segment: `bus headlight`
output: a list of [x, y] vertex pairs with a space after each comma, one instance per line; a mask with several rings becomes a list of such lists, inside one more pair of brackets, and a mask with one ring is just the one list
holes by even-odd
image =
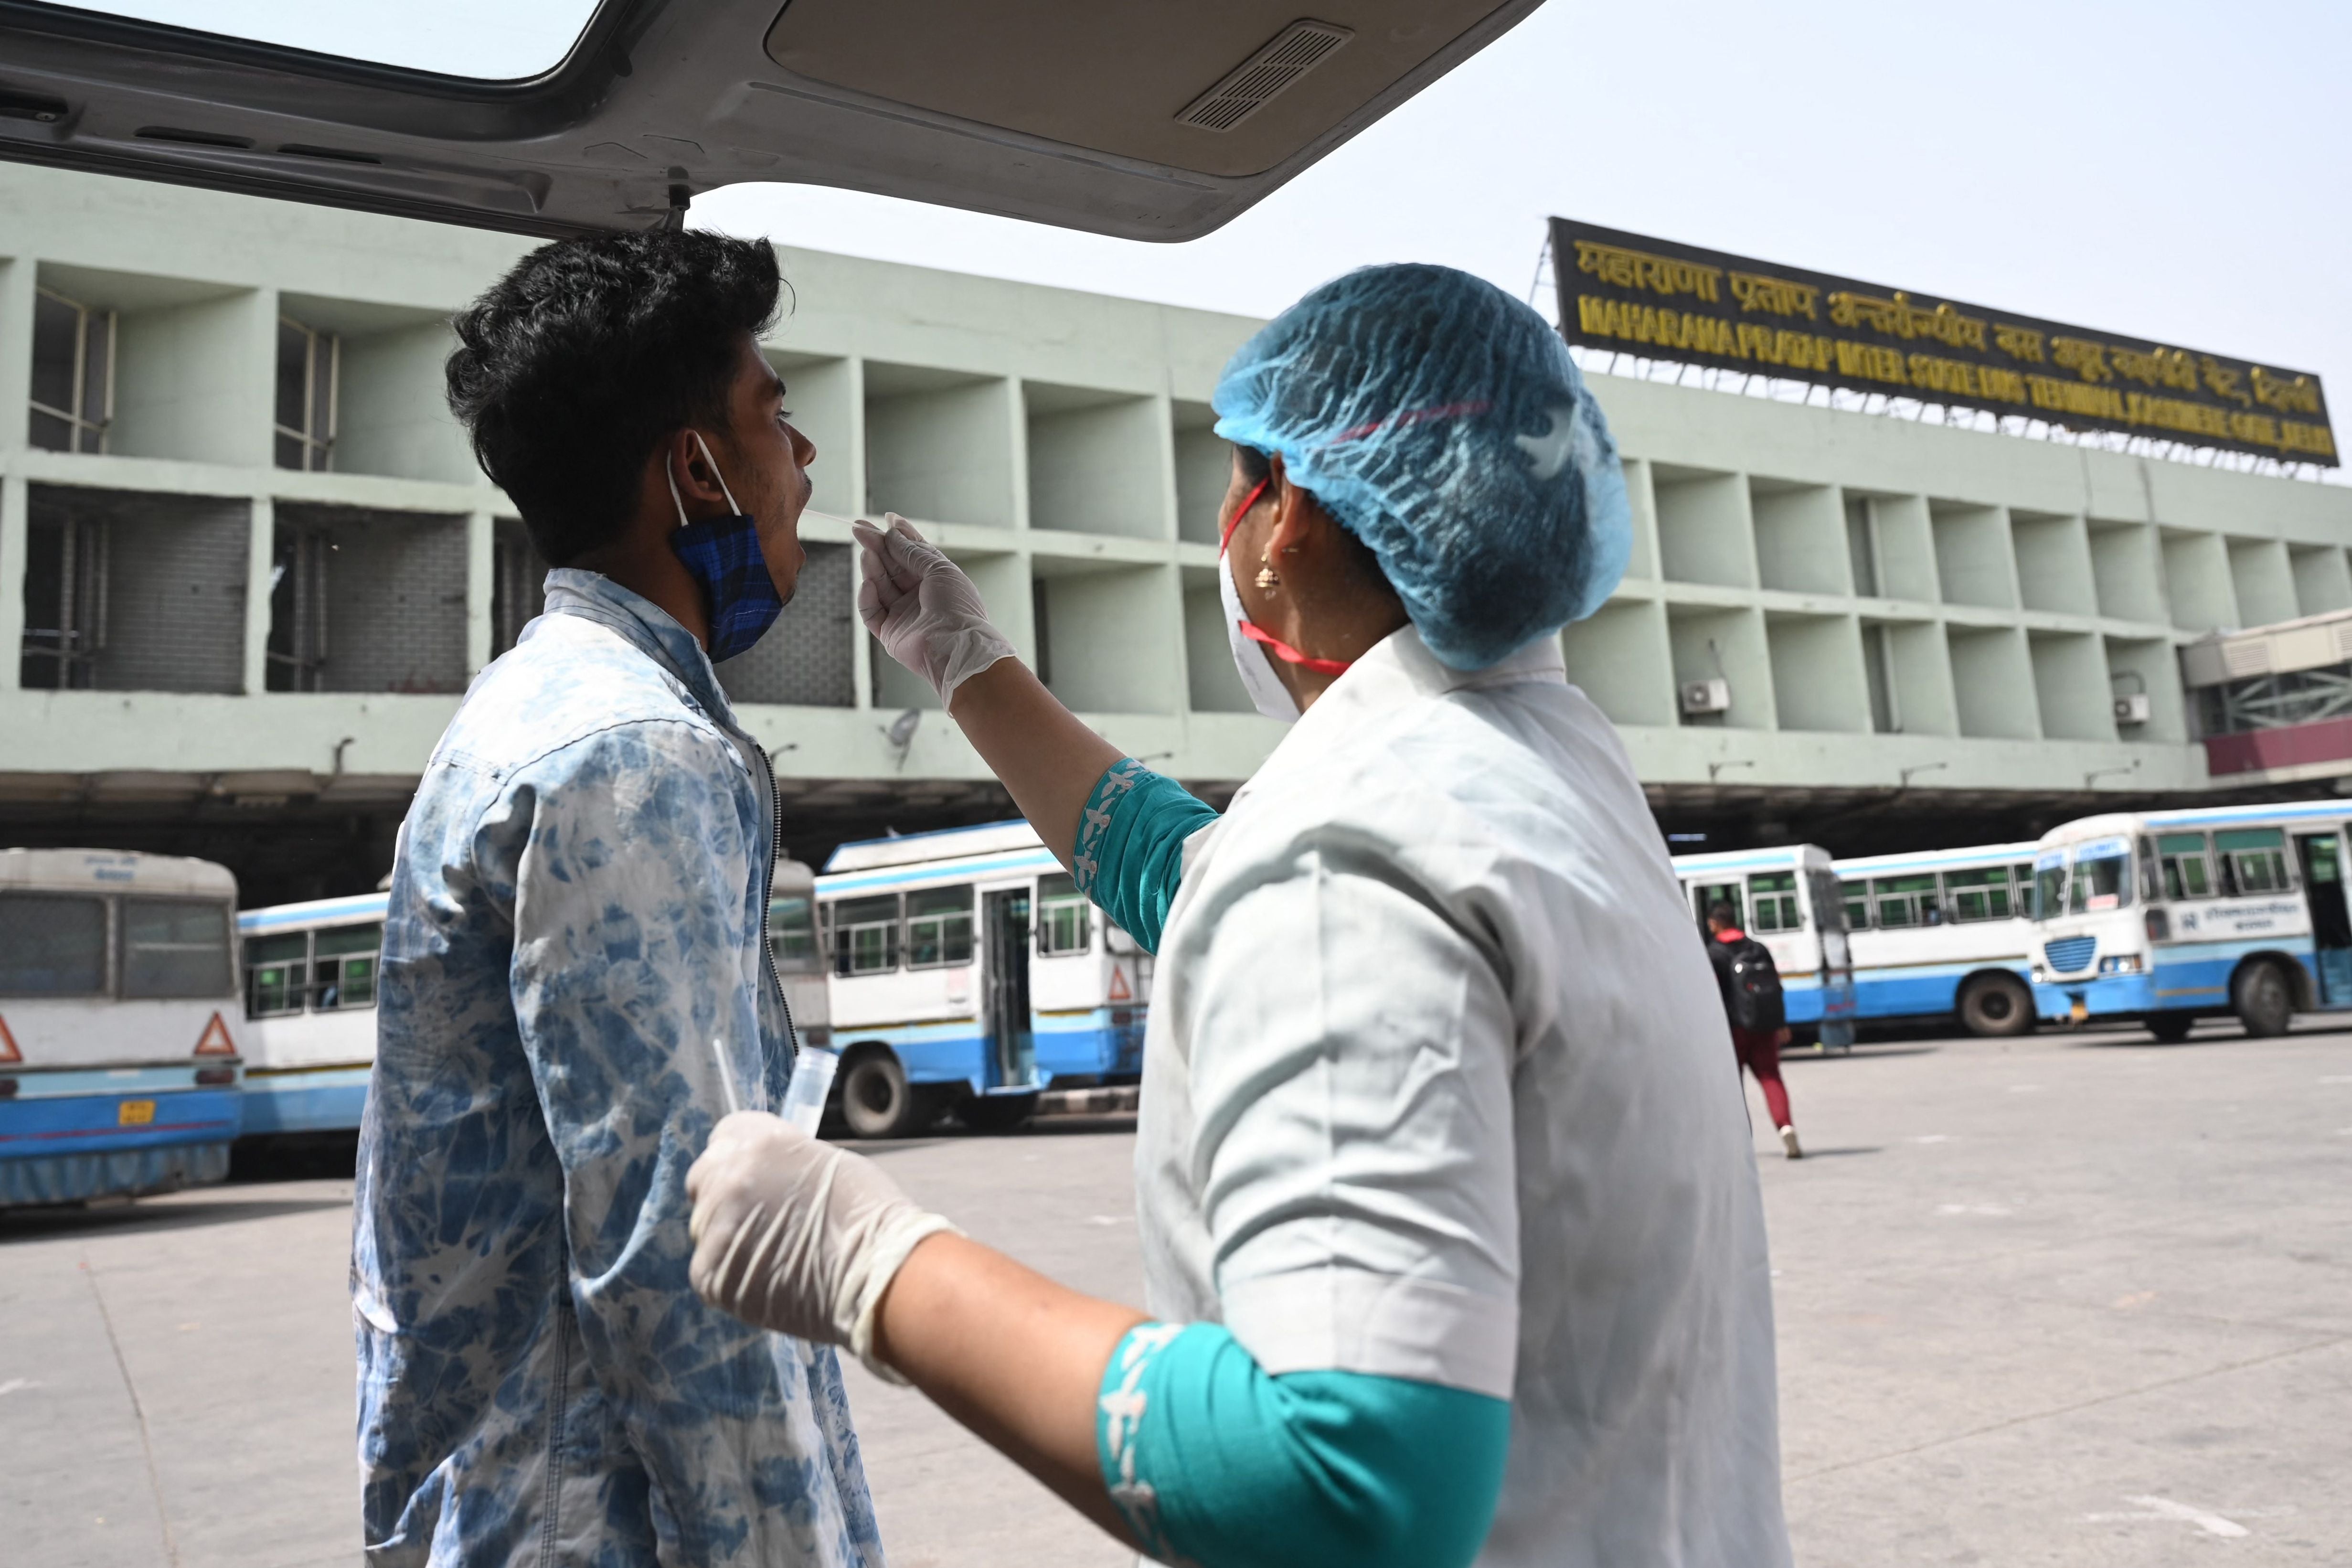
[[2110, 954], [2102, 958], [2098, 965], [2098, 973], [2105, 974], [2139, 973], [2144, 964], [2141, 956], [2134, 953]]
[[2044, 964], [2037, 963], [2031, 966], [2031, 981], [2035, 984], [2042, 984], [2047, 982], [2050, 977]]

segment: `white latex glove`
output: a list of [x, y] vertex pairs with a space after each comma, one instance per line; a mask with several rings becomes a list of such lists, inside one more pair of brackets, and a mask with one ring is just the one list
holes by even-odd
[[961, 1232], [946, 1218], [920, 1208], [872, 1161], [820, 1142], [766, 1111], [739, 1111], [721, 1119], [686, 1180], [693, 1205], [689, 1232], [696, 1244], [688, 1278], [703, 1300], [751, 1323], [807, 1340], [849, 1346], [875, 1374], [898, 1384], [906, 1380], [871, 1355], [877, 1310], [890, 1281], [916, 1244], [939, 1231]]
[[961, 682], [1016, 653], [1012, 644], [990, 623], [982, 598], [968, 575], [900, 515], [886, 512], [887, 531], [861, 519], [852, 522], [852, 531], [861, 548], [862, 580], [857, 599], [860, 618], [892, 658], [932, 686], [945, 706]]

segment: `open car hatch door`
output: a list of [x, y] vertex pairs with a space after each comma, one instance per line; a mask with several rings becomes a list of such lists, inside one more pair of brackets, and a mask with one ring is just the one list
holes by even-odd
[[90, 8], [0, 0], [0, 157], [548, 236], [663, 225], [697, 193], [751, 180], [845, 187], [1138, 239], [1181, 241], [1217, 228], [1519, 21], [1541, 0], [385, 0], [366, 8], [346, 0], [91, 0]]

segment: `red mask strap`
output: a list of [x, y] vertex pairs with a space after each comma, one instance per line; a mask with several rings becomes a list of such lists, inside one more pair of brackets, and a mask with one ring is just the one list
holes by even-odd
[[[1245, 637], [1262, 645], [1281, 660], [1318, 673], [1335, 676], [1345, 673], [1351, 662], [1321, 658], [1305, 654], [1276, 638], [1245, 617], [1236, 624]], [[1244, 518], [1267, 489], [1271, 481], [1271, 475], [1255, 485], [1234, 512], [1221, 539], [1220, 556], [1224, 556], [1232, 534]]]
[[1277, 658], [1284, 661], [1318, 673], [1335, 676], [1347, 672], [1352, 662], [1318, 658], [1305, 654], [1276, 638], [1253, 622], [1244, 619], [1237, 624], [1244, 636], [1264, 646]]
[[1240, 522], [1268, 488], [1271, 479], [1270, 475], [1259, 481], [1248, 494], [1224, 528], [1220, 543], [1220, 557], [1224, 554], [1232, 535]]

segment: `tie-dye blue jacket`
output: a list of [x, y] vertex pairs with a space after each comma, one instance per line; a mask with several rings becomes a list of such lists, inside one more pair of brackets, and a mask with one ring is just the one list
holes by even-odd
[[764, 949], [762, 920], [778, 837], [768, 759], [738, 726], [699, 644], [652, 603], [591, 572], [551, 574], [546, 613], [477, 680], [431, 759], [400, 837], [386, 926], [374, 1072], [361, 1144], [352, 1278], [359, 1363], [359, 1437], [367, 1561], [381, 1565], [875, 1565], [882, 1556], [834, 1351], [754, 1331], [703, 1305], [689, 1289], [686, 1174], [725, 1103], [714, 1051], [724, 1050], [745, 1100], [778, 1104], [793, 1056], [790, 1024]]

